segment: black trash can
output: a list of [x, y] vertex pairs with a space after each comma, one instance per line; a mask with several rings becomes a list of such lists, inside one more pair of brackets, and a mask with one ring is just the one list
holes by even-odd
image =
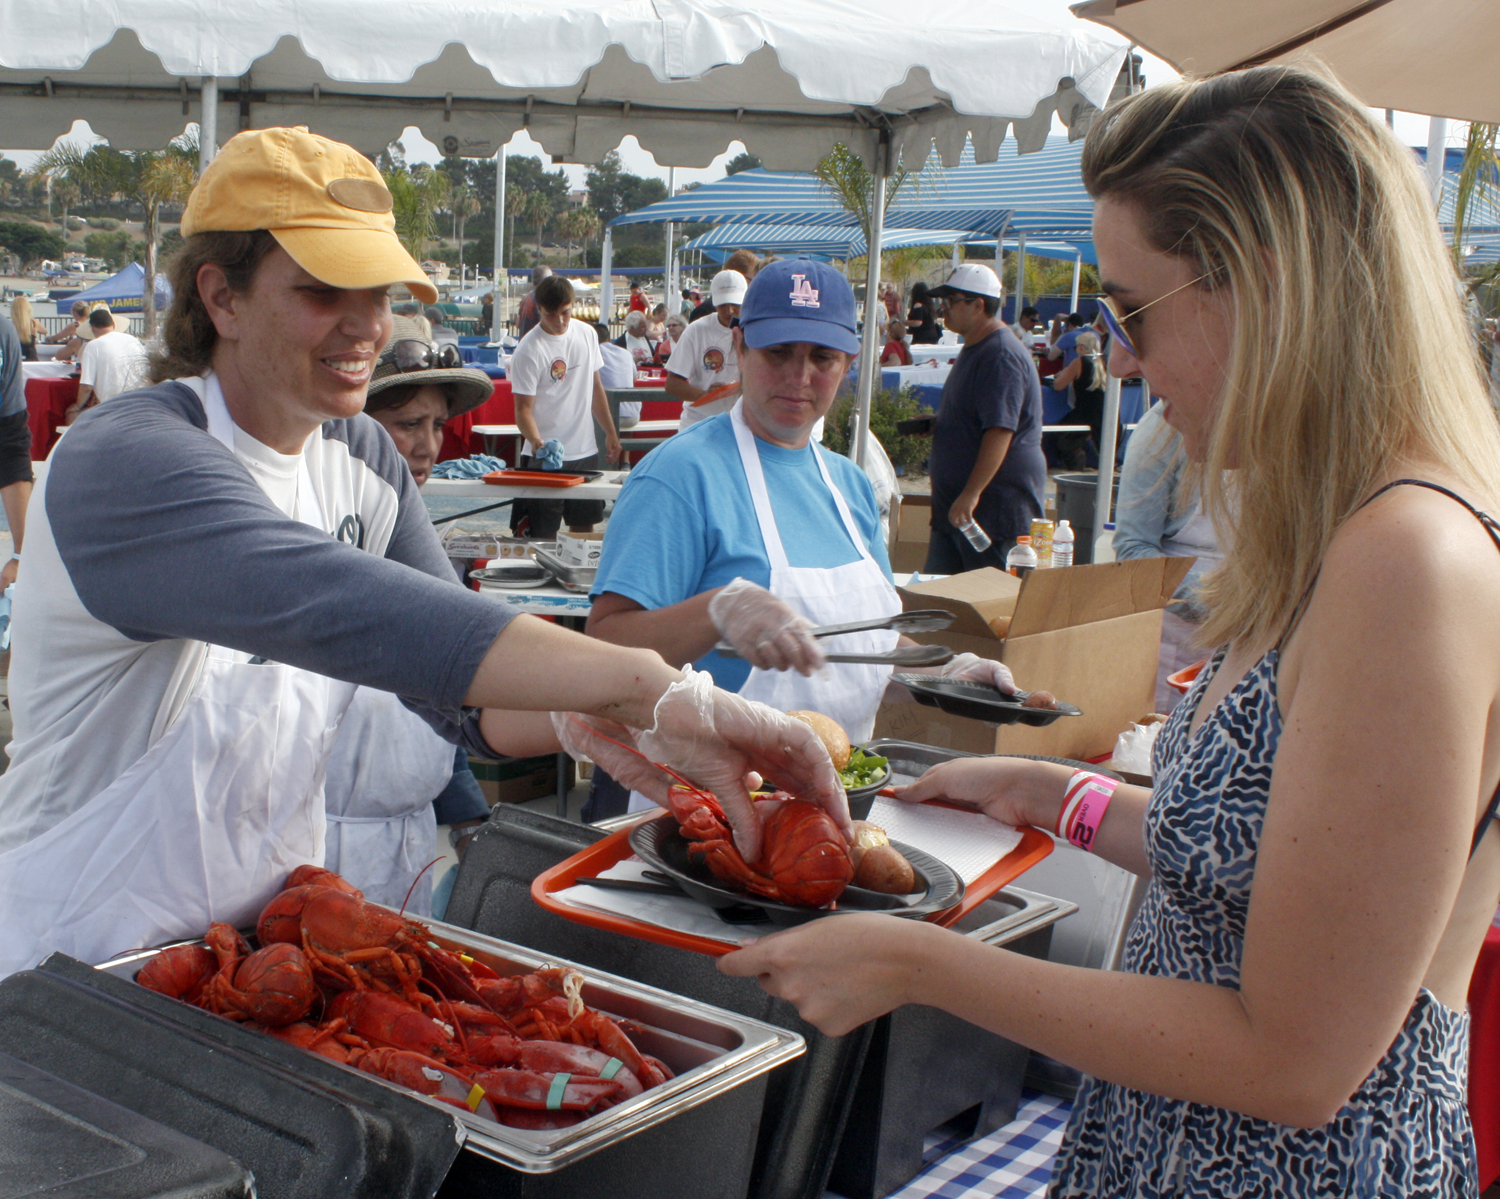
[[[1056, 491], [1056, 519], [1068, 521], [1075, 535], [1074, 566], [1093, 563], [1093, 533], [1095, 514], [1098, 471], [1060, 473], [1052, 477]], [[1119, 474], [1115, 473], [1111, 505], [1112, 514], [1118, 504]]]

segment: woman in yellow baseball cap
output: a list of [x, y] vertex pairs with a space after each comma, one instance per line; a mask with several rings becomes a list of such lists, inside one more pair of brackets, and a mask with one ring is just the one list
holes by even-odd
[[742, 848], [758, 857], [759, 835], [744, 782], [750, 769], [827, 806], [847, 830], [847, 809], [827, 755], [808, 726], [714, 688], [708, 676], [670, 669], [655, 653], [612, 646], [508, 610], [457, 585], [411, 476], [386, 432], [361, 411], [377, 356], [391, 335], [390, 288], [430, 301], [434, 290], [396, 237], [389, 193], [373, 164], [356, 150], [297, 128], [243, 132], [225, 146], [193, 191], [181, 227], [186, 240], [170, 270], [175, 294], [149, 385], [84, 414], [55, 450], [28, 527], [26, 583], [16, 601], [10, 696], [16, 732], [0, 805], [0, 976], [34, 964], [51, 949], [96, 962], [124, 949], [197, 934], [212, 920], [245, 925], [296, 865], [323, 859], [323, 771], [334, 734], [358, 684], [398, 694], [447, 738], [481, 756], [527, 755], [563, 747], [597, 760], [629, 785], [665, 800], [666, 775], [596, 734], [601, 730], [716, 792], [732, 814]]

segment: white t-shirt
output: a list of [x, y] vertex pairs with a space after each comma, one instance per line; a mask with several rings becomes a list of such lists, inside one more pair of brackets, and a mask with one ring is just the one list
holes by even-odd
[[[564, 335], [551, 336], [538, 324], [522, 338], [506, 369], [515, 396], [535, 396], [534, 416], [543, 441], [557, 439], [563, 444], [565, 460], [576, 460], [598, 453], [592, 410], [594, 380], [603, 363], [596, 332], [590, 324], [572, 319]], [[526, 442], [522, 452], [535, 457], [539, 449]]]
[[722, 325], [714, 314], [690, 324], [674, 347], [668, 365], [670, 373], [680, 376], [699, 389], [706, 391], [739, 380], [738, 364], [733, 345], [733, 330]]
[[627, 332], [625, 336], [625, 349], [631, 354], [634, 361], [639, 364], [648, 365], [652, 363], [654, 359], [655, 348], [652, 342], [647, 338], [634, 335]]
[[607, 389], [621, 389], [635, 387], [635, 361], [627, 350], [610, 342], [600, 344], [602, 367], [602, 382]]
[[144, 383], [147, 372], [147, 353], [142, 342], [131, 334], [117, 330], [96, 337], [84, 345], [80, 361], [80, 386], [91, 386], [100, 401], [109, 400]]

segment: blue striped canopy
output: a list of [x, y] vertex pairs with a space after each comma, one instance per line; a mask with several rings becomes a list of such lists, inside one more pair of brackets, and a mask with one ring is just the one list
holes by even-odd
[[[867, 249], [862, 230], [845, 226], [724, 224], [718, 226], [686, 243], [681, 249], [709, 252], [715, 258], [719, 250], [748, 249], [787, 256], [850, 258], [864, 255]], [[886, 251], [913, 246], [967, 244], [994, 248], [997, 242], [959, 230], [885, 229], [881, 247]], [[1095, 263], [1092, 241], [1080, 244], [1028, 240], [1027, 251], [1029, 255], [1073, 260], [1081, 254], [1084, 262]], [[1015, 240], [1005, 240], [1004, 250], [1013, 251], [1018, 247]]]
[[[977, 164], [968, 150], [962, 163], [954, 168], [933, 167], [914, 174], [886, 211], [886, 225], [905, 230], [958, 230], [995, 236], [1007, 231], [1056, 239], [1091, 238], [1092, 202], [1082, 185], [1080, 169], [1082, 143], [1051, 136], [1043, 149], [1028, 155], [1004, 155], [995, 163]], [[858, 221], [815, 175], [757, 170], [741, 172], [616, 218], [610, 226], [667, 221], [838, 227], [858, 227]]]

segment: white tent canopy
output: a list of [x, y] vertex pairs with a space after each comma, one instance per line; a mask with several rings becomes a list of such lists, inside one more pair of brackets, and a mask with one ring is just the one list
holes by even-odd
[[870, 0], [856, 9], [840, 0], [450, 0], [424, 5], [392, 0], [318, 0], [316, 4], [207, 5], [198, 0], [123, 0], [81, 7], [65, 0], [36, 0], [0, 8], [0, 146], [43, 149], [81, 117], [118, 149], [159, 148], [198, 115], [199, 79], [218, 79], [217, 129], [224, 138], [241, 129], [296, 122], [374, 153], [412, 124], [446, 152], [487, 158], [523, 127], [558, 161], [595, 163], [630, 133], [662, 163], [703, 167], [737, 138], [772, 168], [808, 170], [840, 139], [874, 163], [874, 128], [885, 126], [894, 159], [917, 168], [934, 140], [945, 161], [955, 161], [970, 136], [982, 161], [994, 158], [1011, 123], [1023, 147], [1041, 146], [1055, 112], [1068, 127], [1109, 97], [1126, 49], [1080, 21], [1032, 13], [1019, 4], [934, 0], [915, 13], [904, 0]]

